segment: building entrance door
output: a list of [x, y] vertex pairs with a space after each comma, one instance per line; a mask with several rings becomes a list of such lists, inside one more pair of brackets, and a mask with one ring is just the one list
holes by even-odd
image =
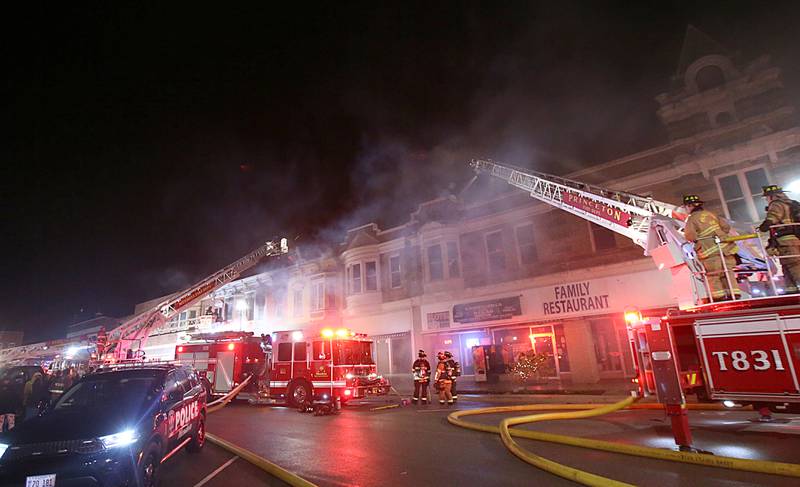
[[533, 350], [536, 354], [543, 354], [548, 357], [546, 363], [548, 372], [543, 378], [558, 379], [560, 375], [559, 365], [556, 359], [555, 340], [555, 336], [552, 325], [532, 327], [530, 337], [531, 343]]

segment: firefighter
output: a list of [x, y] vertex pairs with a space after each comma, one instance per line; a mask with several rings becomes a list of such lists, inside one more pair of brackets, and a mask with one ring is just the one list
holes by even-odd
[[457, 402], [458, 397], [457, 394], [457, 379], [461, 374], [461, 368], [460, 363], [455, 360], [451, 352], [445, 351], [444, 355], [452, 372], [451, 377], [451, 391], [453, 403]]
[[[685, 225], [685, 237], [689, 242], [693, 242], [695, 251], [705, 270], [710, 294], [714, 302], [734, 299], [739, 297], [740, 293], [733, 270], [737, 263], [738, 246], [732, 242], [718, 244], [715, 239], [729, 236], [730, 224], [712, 212], [703, 208], [704, 202], [696, 195], [684, 195], [683, 203], [690, 213]], [[722, 257], [720, 253], [720, 247], [722, 251]]]
[[411, 403], [416, 404], [421, 400], [422, 404], [428, 405], [428, 395], [429, 397], [428, 386], [430, 377], [431, 367], [424, 350], [420, 349], [418, 352], [418, 359], [415, 360], [412, 366], [412, 371], [414, 379], [414, 392]]
[[439, 401], [440, 405], [448, 404], [448, 406], [453, 404], [453, 400], [451, 391], [452, 383], [452, 372], [444, 352], [440, 351], [437, 355], [438, 361], [435, 377], [439, 393]]
[[798, 293], [798, 286], [800, 279], [800, 234], [800, 226], [772, 227], [776, 225], [795, 223], [800, 223], [795, 221], [796, 211], [792, 209], [800, 204], [788, 198], [781, 187], [776, 185], [762, 186], [763, 195], [768, 202], [766, 218], [757, 229], [762, 232], [770, 232], [772, 246], [767, 247], [771, 252], [781, 256], [780, 263], [783, 270], [785, 283], [784, 287], [787, 294]]

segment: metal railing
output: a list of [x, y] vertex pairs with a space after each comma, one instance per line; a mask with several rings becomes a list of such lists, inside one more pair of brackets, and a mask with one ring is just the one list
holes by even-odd
[[[777, 296], [782, 294], [781, 290], [777, 288], [775, 282], [777, 278], [770, 261], [772, 258], [780, 264], [782, 259], [795, 258], [800, 258], [800, 254], [778, 255], [770, 255], [767, 248], [773, 248], [764, 245], [764, 238], [752, 228], [752, 233], [724, 237], [712, 236], [699, 239], [697, 241], [713, 240], [721, 261], [722, 270], [709, 272], [706, 269], [702, 259], [696, 258], [702, 270], [700, 272], [706, 291], [710, 304], [715, 302], [712, 289], [709, 283], [709, 276], [725, 275], [727, 286], [727, 294], [731, 299], [736, 300], [738, 295], [740, 300], [742, 295], [741, 290], [738, 285], [739, 279], [732, 279], [731, 276], [746, 275], [752, 275], [766, 272], [769, 291], [768, 295]], [[760, 255], [756, 256], [764, 262], [764, 268], [738, 268], [729, 269], [722, 246], [727, 243], [737, 243], [745, 241], [755, 241]], [[776, 228], [800, 227], [800, 223], [790, 223], [771, 226], [772, 238], [776, 238], [774, 234]], [[688, 242], [684, 245], [692, 245], [696, 242]], [[697, 276], [698, 272], [692, 271]], [[785, 269], [782, 275], [786, 275]], [[775, 245], [780, 246], [776, 241]], [[748, 293], [752, 297], [752, 293]]]

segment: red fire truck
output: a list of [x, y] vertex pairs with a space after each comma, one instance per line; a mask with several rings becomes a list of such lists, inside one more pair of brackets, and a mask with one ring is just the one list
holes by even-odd
[[295, 407], [320, 399], [345, 403], [350, 399], [387, 394], [391, 387], [389, 381], [378, 374], [372, 355], [372, 341], [365, 336], [343, 328], [334, 330], [326, 328], [312, 335], [300, 330], [275, 332], [269, 337], [257, 337], [249, 332], [225, 332], [195, 335], [187, 343], [176, 346], [176, 360], [192, 365], [209, 380], [214, 395], [225, 395], [249, 376], [254, 377], [237, 397], [255, 404], [286, 403]]
[[768, 411], [800, 411], [800, 296], [781, 295], [781, 277], [774, 274], [761, 239], [755, 234], [735, 236], [726, 240], [737, 242], [744, 264], [734, 270], [738, 279], [728, 279], [729, 287], [740, 285], [749, 290], [751, 298], [714, 303], [708, 288], [708, 274], [683, 234], [683, 216], [676, 206], [638, 195], [484, 160], [473, 160], [471, 166], [479, 173], [487, 173], [529, 193], [531, 197], [625, 236], [643, 248], [661, 271], [670, 273], [672, 280], [671, 291], [676, 300], [675, 308], [660, 310], [644, 318], [636, 311], [626, 312], [632, 350], [636, 360], [640, 393], [657, 395], [672, 418], [677, 444], [691, 449], [691, 437], [686, 419], [685, 392], [694, 392], [702, 399], [721, 400], [729, 404], [753, 404], [766, 420]]

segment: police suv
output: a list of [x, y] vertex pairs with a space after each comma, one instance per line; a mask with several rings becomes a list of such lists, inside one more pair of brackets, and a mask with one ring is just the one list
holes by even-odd
[[154, 486], [158, 484], [159, 471], [164, 461], [184, 447], [193, 454], [203, 449], [205, 438], [206, 393], [193, 368], [171, 364], [114, 368], [89, 375], [78, 381], [40, 415], [17, 426], [0, 437], [0, 486], [51, 487], [84, 486]]

